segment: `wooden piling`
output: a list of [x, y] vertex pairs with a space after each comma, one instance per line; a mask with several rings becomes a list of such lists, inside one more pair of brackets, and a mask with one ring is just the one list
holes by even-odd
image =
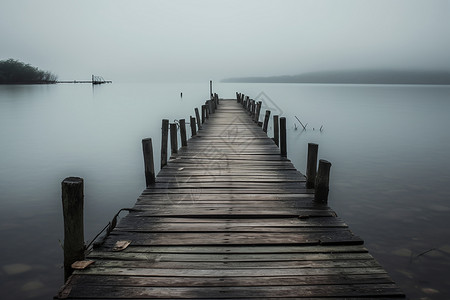
[[315, 201], [322, 202], [327, 202], [328, 198], [329, 188], [329, 177], [330, 173], [331, 163], [326, 160], [321, 159], [320, 161], [319, 159], [319, 165], [316, 178], [315, 185]]
[[175, 123], [171, 123], [170, 126], [170, 132], [171, 150], [171, 154], [175, 154], [178, 152], [178, 148], [177, 131], [177, 124]]
[[278, 115], [274, 115], [273, 118], [273, 131], [274, 137], [273, 139], [276, 145], [279, 146], [279, 117]]
[[310, 143], [308, 143], [307, 165], [306, 176], [307, 178], [306, 187], [310, 189], [314, 188], [315, 184], [317, 169], [318, 148], [318, 144]]
[[190, 115], [190, 119], [191, 135], [192, 137], [196, 135], [196, 129], [195, 118], [191, 116]]
[[197, 126], [198, 126], [198, 130], [201, 130], [201, 121], [199, 112], [198, 108], [195, 108], [194, 111], [195, 111]]
[[161, 148], [161, 170], [166, 164], [167, 166], [167, 158], [168, 140], [169, 124], [169, 120], [165, 119], [163, 119], [162, 122], [162, 129]]
[[266, 134], [267, 133], [268, 125], [270, 116], [270, 112], [271, 114], [270, 110], [266, 110], [266, 112], [263, 125], [263, 130]]
[[286, 131], [286, 119], [285, 117], [281, 117], [280, 120], [280, 155], [283, 157], [287, 157], [287, 150]]
[[68, 177], [63, 180], [61, 185], [62, 191], [62, 200], [64, 224], [64, 281], [66, 281], [73, 271], [71, 265], [77, 261], [84, 260], [85, 256], [83, 209], [84, 204], [83, 179], [78, 177]]
[[202, 112], [201, 114], [202, 124], [205, 123], [206, 119], [206, 105], [203, 105], [201, 106]]
[[262, 105], [262, 101], [258, 101], [255, 113], [255, 117], [254, 119], [255, 123], [258, 123], [259, 122], [259, 118], [260, 112]]
[[182, 147], [186, 147], [187, 145], [187, 136], [185, 123], [185, 119], [181, 119], [179, 120], [180, 130], [180, 135], [181, 139]]
[[154, 160], [153, 153], [152, 140], [151, 138], [147, 138], [142, 140], [142, 144], [144, 160], [144, 168], [146, 184], [146, 187], [149, 187], [155, 183], [155, 179]]
[[212, 96], [213, 92], [213, 82], [214, 81], [210, 80], [210, 98]]

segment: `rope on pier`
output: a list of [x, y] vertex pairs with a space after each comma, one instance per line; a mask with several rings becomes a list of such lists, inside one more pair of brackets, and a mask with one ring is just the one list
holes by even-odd
[[[87, 246], [85, 246], [85, 251], [88, 252], [90, 251], [90, 247], [93, 246], [93, 248], [100, 247], [105, 241], [117, 224], [117, 220], [119, 215], [122, 211], [135, 212], [143, 211], [142, 210], [131, 208], [122, 208], [116, 213], [111, 221], [97, 234]], [[100, 241], [96, 242], [97, 238], [106, 230], [106, 234], [102, 237]]]

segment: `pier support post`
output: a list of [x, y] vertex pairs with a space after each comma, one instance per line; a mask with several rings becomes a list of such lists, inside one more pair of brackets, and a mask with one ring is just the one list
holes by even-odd
[[306, 175], [307, 179], [306, 184], [306, 188], [311, 189], [315, 187], [315, 183], [317, 170], [318, 146], [318, 144], [312, 143], [308, 143], [307, 165]]
[[152, 138], [147, 138], [142, 140], [143, 153], [144, 159], [144, 170], [145, 174], [146, 186], [147, 188], [154, 184], [155, 182], [154, 158], [153, 155]]
[[266, 134], [267, 133], [269, 120], [271, 112], [269, 111], [271, 110], [266, 110], [266, 112], [263, 125], [263, 130]]
[[171, 154], [175, 154], [178, 152], [178, 148], [177, 131], [177, 124], [175, 123], [171, 123], [170, 126], [170, 132], [171, 150]]
[[180, 135], [181, 139], [182, 147], [186, 147], [187, 145], [187, 136], [185, 123], [185, 119], [181, 119], [179, 120], [180, 130]]
[[83, 179], [78, 177], [68, 177], [63, 180], [61, 185], [62, 191], [62, 200], [64, 223], [64, 281], [67, 281], [68, 277], [72, 274], [73, 270], [71, 266], [75, 261], [84, 260], [85, 256], [83, 209], [84, 204]]
[[258, 101], [256, 108], [254, 120], [254, 122], [258, 124], [259, 120], [259, 117], [262, 105], [262, 101]]
[[168, 140], [169, 124], [169, 120], [165, 119], [163, 119], [162, 122], [162, 129], [161, 148], [161, 170], [166, 164], [167, 166], [167, 158]]
[[325, 160], [321, 159], [320, 161], [319, 159], [319, 165], [316, 178], [315, 187], [315, 201], [321, 202], [325, 202], [326, 203], [328, 199], [329, 187], [329, 177], [331, 165], [331, 163]]
[[192, 137], [196, 135], [196, 129], [195, 118], [191, 116], [190, 115], [190, 119], [191, 135]]
[[287, 150], [286, 131], [286, 119], [285, 117], [281, 117], [280, 120], [280, 155], [283, 157], [287, 157]]
[[201, 107], [202, 111], [201, 116], [202, 120], [202, 124], [205, 123], [206, 119], [206, 105], [202, 105]]
[[273, 139], [276, 145], [279, 147], [279, 117], [278, 115], [274, 115], [273, 118], [273, 131], [274, 137]]
[[202, 129], [200, 116], [198, 108], [193, 109], [195, 110], [195, 113], [197, 122], [198, 130], [201, 130]]

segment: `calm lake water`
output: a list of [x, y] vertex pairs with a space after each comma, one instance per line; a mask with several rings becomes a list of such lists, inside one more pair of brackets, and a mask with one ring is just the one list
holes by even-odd
[[[216, 83], [214, 89], [222, 98], [234, 98], [236, 90], [264, 102], [264, 107], [288, 118], [288, 156], [300, 171], [305, 172], [307, 142], [319, 143], [319, 157], [332, 161], [329, 204], [350, 226], [353, 231], [364, 239], [367, 247], [411, 299], [450, 299], [450, 129], [450, 86], [259, 84], [234, 84]], [[161, 119], [187, 119], [209, 96], [209, 82], [199, 84], [145, 84], [117, 83], [99, 86], [75, 84], [40, 86], [0, 86], [0, 200], [0, 237], [2, 242], [0, 260], [0, 295], [2, 299], [48, 299], [55, 295], [63, 280], [61, 243], [63, 238], [60, 182], [67, 176], [79, 176], [85, 179], [85, 237], [88, 242], [105, 226], [120, 208], [132, 206], [144, 188], [141, 138], [153, 137], [155, 149], [159, 149]], [[306, 126], [304, 131], [295, 116]], [[157, 150], [154, 158], [159, 162]]]

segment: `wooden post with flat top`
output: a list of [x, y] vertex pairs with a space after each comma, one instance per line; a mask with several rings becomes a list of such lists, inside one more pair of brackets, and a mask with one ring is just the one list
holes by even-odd
[[321, 159], [320, 161], [319, 159], [319, 165], [316, 178], [315, 185], [315, 201], [321, 202], [325, 202], [325, 204], [328, 200], [329, 186], [329, 179], [331, 164], [329, 161]]
[[147, 138], [142, 140], [143, 153], [144, 159], [144, 168], [146, 184], [146, 188], [152, 186], [155, 182], [154, 158], [153, 155], [152, 138]]
[[318, 146], [318, 144], [310, 143], [308, 143], [307, 165], [306, 176], [307, 177], [306, 186], [307, 188], [311, 189], [315, 187], [315, 183], [317, 170]]
[[163, 119], [162, 122], [162, 129], [161, 148], [161, 170], [166, 164], [167, 166], [167, 156], [168, 142], [169, 124], [169, 120], [165, 119]]
[[62, 193], [62, 200], [64, 223], [64, 281], [66, 281], [73, 271], [71, 265], [77, 261], [84, 260], [85, 256], [84, 231], [83, 217], [84, 195], [83, 189], [84, 189], [83, 179], [79, 177], [68, 177], [63, 180], [61, 185]]

